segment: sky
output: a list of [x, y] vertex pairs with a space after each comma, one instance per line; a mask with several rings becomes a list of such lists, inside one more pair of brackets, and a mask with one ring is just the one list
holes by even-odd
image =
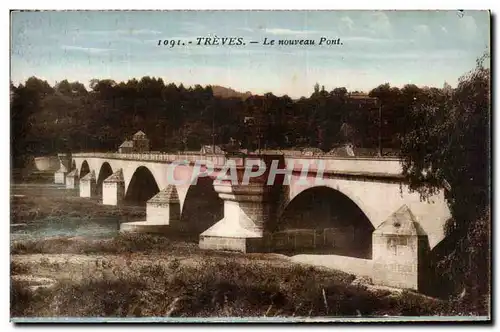
[[[445, 81], [455, 87], [461, 75], [474, 68], [476, 59], [486, 52], [490, 53], [490, 21], [488, 11], [210, 11], [102, 11], [11, 12], [11, 79], [16, 85], [35, 75], [53, 84], [64, 79], [83, 82], [87, 87], [92, 78], [120, 81], [147, 76], [161, 77], [166, 82], [186, 85], [222, 85], [242, 92], [286, 94], [293, 98], [310, 95], [316, 82], [329, 90], [338, 87], [367, 92], [378, 85], [388, 82], [393, 86], [401, 87], [406, 84], [442, 87]], [[232, 46], [197, 46], [197, 37], [241, 37], [246, 45]], [[262, 45], [264, 38], [278, 40], [313, 39], [317, 44], [305, 46]], [[185, 46], [158, 46], [158, 40], [179, 40]], [[321, 37], [333, 40], [340, 38], [342, 45], [317, 45]]]

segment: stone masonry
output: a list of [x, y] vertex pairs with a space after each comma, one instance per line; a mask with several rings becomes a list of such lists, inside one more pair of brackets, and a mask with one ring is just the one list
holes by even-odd
[[174, 225], [178, 224], [180, 220], [180, 203], [179, 198], [176, 191], [175, 186], [171, 185], [166, 188], [162, 190], [157, 194], [147, 201], [146, 209], [147, 221], [149, 222], [161, 224]]
[[[224, 203], [224, 217], [200, 234], [200, 248], [243, 251], [267, 251], [269, 234], [276, 231], [276, 217], [301, 194], [307, 190], [319, 186], [325, 186], [346, 196], [360, 208], [375, 229], [372, 235], [372, 259], [365, 259], [363, 265], [376, 283], [390, 286], [416, 289], [421, 290], [426, 283], [426, 263], [429, 251], [445, 237], [443, 226], [451, 215], [445, 196], [445, 190], [441, 190], [426, 201], [421, 200], [419, 194], [411, 191], [402, 177], [400, 160], [388, 158], [349, 158], [322, 156], [318, 157], [291, 154], [273, 155], [267, 154], [235, 156], [213, 155], [138, 153], [91, 153], [71, 154], [78, 170], [85, 162], [94, 175], [90, 175], [90, 186], [85, 187], [85, 177], [80, 180], [80, 196], [93, 196], [92, 184], [96, 174], [100, 174], [105, 164], [117, 171], [103, 182], [103, 204], [118, 205], [124, 199], [125, 191], [139, 168], [146, 167], [152, 174], [158, 187], [164, 189], [147, 202], [147, 220], [122, 224], [122, 231], [169, 232], [179, 219], [187, 197], [187, 190], [181, 185], [169, 183], [166, 175], [175, 161], [188, 161], [175, 167], [176, 179], [191, 180], [197, 160], [206, 160], [215, 164], [215, 172], [221, 172], [225, 164], [232, 158], [237, 167], [237, 171], [242, 172], [252, 167], [249, 162], [257, 159], [264, 160], [269, 168], [270, 162], [279, 161], [281, 169], [285, 168], [292, 172], [289, 184], [275, 183], [274, 189], [263, 184], [267, 174], [247, 185], [233, 184], [224, 181], [214, 184], [214, 188]], [[361, 240], [356, 231], [350, 232], [335, 230], [324, 230], [320, 233], [314, 232], [304, 238], [286, 234], [287, 238], [283, 245], [288, 246], [292, 238], [294, 247], [315, 247], [319, 245], [339, 247]], [[65, 176], [68, 170], [62, 167], [54, 176], [55, 183], [65, 183]], [[335, 261], [335, 254], [322, 255], [324, 261]], [[307, 175], [305, 181], [298, 181], [303, 174]], [[350, 262], [358, 258], [350, 257]], [[321, 178], [320, 184], [315, 179]]]
[[147, 201], [146, 208], [146, 221], [137, 221], [122, 223], [120, 226], [120, 232], [145, 233], [165, 233], [173, 229], [180, 230], [180, 201], [175, 186], [171, 185], [159, 192], [149, 200]]
[[267, 185], [258, 183], [252, 183], [248, 185], [232, 185], [228, 183], [214, 185], [215, 190], [219, 193], [219, 197], [224, 200], [224, 218], [201, 234], [199, 246], [203, 249], [209, 249], [232, 250], [246, 252], [258, 250], [259, 244], [263, 237], [263, 227], [269, 217], [269, 202], [266, 202], [264, 198]]
[[388, 286], [418, 290], [424, 288], [426, 268], [426, 259], [429, 247], [427, 235], [422, 228], [409, 208], [405, 204], [395, 212], [374, 231], [373, 236], [373, 279], [374, 283]]
[[125, 196], [125, 186], [122, 169], [120, 169], [114, 173], [109, 177], [103, 181], [102, 199], [102, 203], [106, 205], [117, 205], [121, 204]]
[[62, 163], [61, 166], [54, 174], [54, 183], [57, 184], [65, 184], [65, 182], [66, 174], [68, 173], [68, 169]]
[[78, 173], [78, 169], [74, 169], [66, 175], [66, 188], [69, 189], [77, 189], [79, 185]]
[[96, 194], [96, 180], [95, 171], [92, 170], [92, 171], [88, 173], [83, 177], [80, 180], [80, 197], [94, 197]]

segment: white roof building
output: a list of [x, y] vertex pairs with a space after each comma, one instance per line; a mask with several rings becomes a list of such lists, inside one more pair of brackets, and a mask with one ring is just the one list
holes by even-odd
[[127, 140], [123, 142], [120, 146], [120, 148], [126, 147], [130, 148], [134, 147], [133, 141], [129, 140]]
[[224, 153], [223, 149], [219, 146], [215, 145], [216, 146], [210, 145], [203, 145], [200, 150], [200, 153], [205, 154], [209, 154], [213, 153], [218, 154], [224, 154]]
[[146, 134], [142, 131], [140, 130], [133, 135], [133, 139], [142, 139], [146, 138]]

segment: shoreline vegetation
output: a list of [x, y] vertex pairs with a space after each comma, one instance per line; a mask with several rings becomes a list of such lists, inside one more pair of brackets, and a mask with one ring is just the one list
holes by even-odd
[[[486, 312], [471, 312], [462, 299], [452, 300], [434, 298], [410, 291], [374, 286], [368, 279], [339, 271], [294, 263], [286, 256], [277, 254], [248, 254], [203, 250], [198, 248], [197, 238], [190, 239], [172, 236], [134, 235], [121, 234], [107, 238], [89, 238], [80, 236], [11, 240], [11, 317], [326, 317], [350, 317], [486, 315]], [[14, 185], [11, 194], [11, 223], [27, 223], [40, 222], [40, 218], [57, 218], [62, 224], [69, 215], [80, 218], [82, 225], [93, 218], [105, 214], [131, 220], [141, 218], [142, 209], [121, 209], [100, 205], [97, 200], [84, 200], [56, 188], [21, 186]]]

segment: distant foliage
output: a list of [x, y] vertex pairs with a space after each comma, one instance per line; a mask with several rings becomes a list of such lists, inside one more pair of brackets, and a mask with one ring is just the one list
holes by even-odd
[[[241, 148], [253, 151], [259, 148], [277, 149], [311, 147], [329, 151], [337, 145], [352, 142], [358, 147], [376, 148], [378, 141], [378, 106], [352, 98], [346, 88], [341, 87], [328, 91], [317, 83], [310, 97], [294, 100], [286, 95], [279, 97], [267, 92], [262, 96], [236, 92], [231, 89], [218, 86], [199, 86], [188, 87], [165, 82], [160, 78], [146, 76], [120, 83], [110, 79], [94, 79], [90, 81], [88, 91], [81, 82], [59, 81], [53, 88], [47, 82], [34, 77], [17, 86], [11, 84], [12, 150], [16, 167], [22, 167], [29, 156], [71, 151], [115, 151], [123, 141], [138, 130], [143, 130], [148, 136], [153, 150], [160, 151], [197, 150], [204, 144], [231, 145], [232, 149]], [[390, 88], [386, 83], [370, 93], [382, 100], [383, 123], [382, 128], [383, 144], [385, 148], [397, 149], [400, 145], [396, 134], [403, 131], [404, 103], [409, 99], [406, 91], [419, 88]], [[383, 89], [388, 89], [391, 93], [385, 94]], [[347, 133], [343, 128], [352, 128]]]

